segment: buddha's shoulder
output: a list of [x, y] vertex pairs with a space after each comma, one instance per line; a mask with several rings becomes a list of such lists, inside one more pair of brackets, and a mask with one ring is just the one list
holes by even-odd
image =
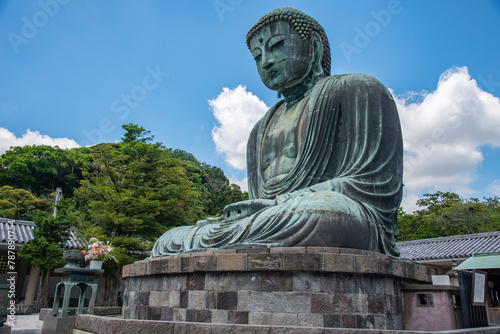
[[333, 75], [322, 79], [319, 83], [322, 81], [322, 84], [328, 85], [334, 87], [352, 88], [357, 87], [364, 87], [368, 88], [373, 87], [384, 87], [382, 83], [378, 80], [372, 76], [366, 74], [356, 73], [348, 74]]

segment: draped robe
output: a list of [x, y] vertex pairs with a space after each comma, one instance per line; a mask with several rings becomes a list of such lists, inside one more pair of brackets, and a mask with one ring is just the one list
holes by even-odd
[[395, 256], [400, 256], [394, 240], [397, 233], [397, 212], [402, 196], [402, 166], [403, 154], [401, 128], [396, 107], [392, 96], [384, 86], [374, 78], [363, 74], [349, 74], [326, 77], [317, 82], [313, 88], [301, 118], [298, 154], [291, 171], [283, 178], [277, 182], [270, 184], [264, 180], [261, 153], [265, 132], [273, 115], [284, 101], [277, 102], [254, 127], [249, 138], [247, 148], [247, 161], [249, 196], [250, 200], [267, 199], [276, 201], [270, 206], [258, 206], [234, 220], [229, 220], [224, 217], [206, 219], [193, 226], [178, 227], [168, 231], [157, 240], [152, 253], [153, 257], [200, 250], [257, 246], [272, 247], [314, 246], [355, 248], [380, 252]]

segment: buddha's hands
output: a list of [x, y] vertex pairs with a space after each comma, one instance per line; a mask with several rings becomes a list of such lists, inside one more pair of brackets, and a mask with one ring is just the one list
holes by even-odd
[[260, 199], [253, 199], [234, 203], [227, 205], [224, 209], [223, 214], [221, 218], [226, 222], [230, 222], [244, 218], [248, 217], [265, 208], [276, 205], [276, 200]]
[[198, 221], [196, 224], [196, 225], [200, 226], [209, 224], [222, 223], [224, 222], [224, 220], [223, 216], [215, 218], [213, 217], [209, 217], [203, 220]]
[[310, 189], [306, 188], [304, 189], [303, 189], [292, 192], [279, 195], [276, 198], [277, 204], [281, 204], [288, 201], [289, 200], [305, 196], [306, 195], [311, 193], [312, 192]]
[[276, 201], [278, 205], [282, 204], [290, 200], [293, 200], [298, 198], [303, 197], [314, 192], [323, 191], [333, 191], [338, 192], [338, 186], [339, 180], [329, 180], [324, 182], [316, 184], [312, 186], [291, 192], [282, 194], [276, 196]]

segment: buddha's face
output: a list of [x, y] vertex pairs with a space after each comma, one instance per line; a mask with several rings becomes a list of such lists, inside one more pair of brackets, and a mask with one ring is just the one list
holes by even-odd
[[312, 47], [309, 40], [302, 40], [295, 30], [286, 22], [278, 21], [267, 25], [257, 33], [254, 36], [250, 41], [250, 48], [257, 65], [258, 72], [264, 84], [270, 89], [280, 91], [284, 89], [292, 87], [299, 83], [311, 71], [312, 63]]

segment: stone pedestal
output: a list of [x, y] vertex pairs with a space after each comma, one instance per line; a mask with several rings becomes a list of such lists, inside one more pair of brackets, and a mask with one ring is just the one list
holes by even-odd
[[123, 311], [123, 319], [160, 320], [183, 322], [285, 326], [392, 329], [402, 330], [404, 301], [401, 289], [402, 284], [431, 282], [431, 270], [411, 262], [397, 259], [378, 253], [347, 249], [311, 247], [230, 250], [184, 254], [141, 261], [124, 267], [123, 276], [126, 286]]
[[59, 317], [53, 316], [49, 316], [45, 318], [41, 332], [43, 334], [72, 334], [74, 327], [76, 318], [75, 316]]

